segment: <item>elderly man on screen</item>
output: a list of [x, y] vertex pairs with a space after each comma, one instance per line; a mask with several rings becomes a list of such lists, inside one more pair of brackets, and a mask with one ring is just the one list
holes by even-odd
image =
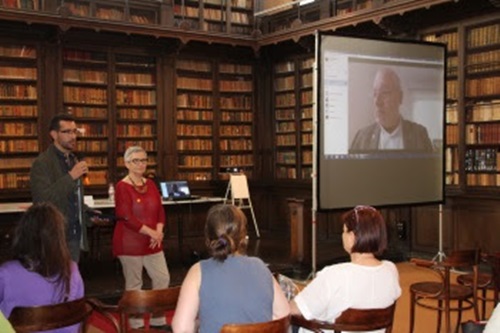
[[425, 127], [419, 124], [403, 119], [400, 113], [400, 109], [403, 99], [403, 92], [401, 86], [400, 79], [394, 70], [388, 68], [384, 68], [379, 70], [376, 74], [373, 85], [373, 95], [375, 123], [359, 130], [356, 134], [351, 145], [351, 151], [376, 150], [393, 150], [432, 151], [433, 147]]

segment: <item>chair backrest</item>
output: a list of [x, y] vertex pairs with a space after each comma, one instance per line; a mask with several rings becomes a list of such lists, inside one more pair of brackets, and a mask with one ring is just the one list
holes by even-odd
[[497, 253], [488, 254], [487, 256], [487, 260], [489, 263], [491, 268], [493, 281], [494, 295], [494, 300], [496, 305], [499, 301], [500, 285], [500, 252], [495, 252]]
[[9, 320], [17, 333], [44, 331], [71, 326], [82, 322], [81, 332], [85, 331], [85, 322], [92, 311], [92, 306], [83, 298], [77, 300], [51, 305], [28, 307], [15, 307], [9, 316]]
[[301, 316], [292, 316], [291, 321], [292, 325], [299, 326], [318, 333], [323, 332], [323, 330], [332, 330], [336, 332], [346, 331], [357, 332], [369, 331], [381, 329], [386, 329], [386, 333], [391, 333], [393, 324], [396, 301], [392, 305], [386, 308], [378, 309], [356, 309], [350, 308], [342, 312], [340, 316], [336, 318], [334, 323], [315, 320], [308, 320]]
[[154, 314], [165, 313], [170, 310], [174, 310], [176, 306], [180, 291], [180, 286], [168, 288], [167, 289], [145, 290], [133, 290], [125, 291], [118, 303], [118, 310], [120, 313], [120, 319], [122, 330], [127, 326], [127, 319], [129, 315], [142, 315], [145, 319], [145, 325], [149, 325], [149, 318]]
[[269, 333], [288, 333], [290, 325], [290, 316], [286, 316], [279, 319], [266, 322], [259, 323], [243, 324], [226, 324], [221, 328], [220, 333], [260, 333], [264, 332]]

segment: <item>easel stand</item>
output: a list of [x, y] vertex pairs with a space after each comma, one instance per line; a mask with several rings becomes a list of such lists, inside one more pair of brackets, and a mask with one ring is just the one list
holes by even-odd
[[226, 204], [230, 203], [242, 209], [249, 209], [251, 214], [257, 237], [260, 238], [260, 233], [259, 229], [254, 212], [252, 203], [250, 197], [247, 179], [245, 174], [230, 174], [230, 178], [226, 192], [224, 202]]
[[439, 207], [439, 233], [438, 237], [439, 237], [438, 253], [434, 256], [432, 260], [442, 262], [443, 260], [446, 256], [444, 252], [443, 251], [443, 211], [442, 204], [440, 204]]

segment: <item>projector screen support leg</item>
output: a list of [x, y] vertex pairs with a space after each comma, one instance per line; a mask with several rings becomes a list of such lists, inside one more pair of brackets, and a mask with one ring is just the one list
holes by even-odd
[[435, 261], [442, 262], [443, 260], [446, 256], [444, 252], [443, 251], [443, 208], [441, 203], [439, 206], [439, 218], [438, 225], [439, 231], [438, 238], [439, 236], [438, 243], [438, 253], [434, 256], [432, 260]]

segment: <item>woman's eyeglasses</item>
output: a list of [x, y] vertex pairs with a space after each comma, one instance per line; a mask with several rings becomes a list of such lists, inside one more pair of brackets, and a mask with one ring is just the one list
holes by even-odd
[[148, 160], [149, 159], [145, 158], [143, 159], [133, 159], [128, 162], [130, 162], [135, 165], [143, 164], [147, 164]]
[[359, 223], [359, 212], [365, 210], [367, 210], [371, 212], [376, 212], [376, 210], [374, 207], [365, 205], [358, 205], [353, 209], [355, 214], [356, 222]]

